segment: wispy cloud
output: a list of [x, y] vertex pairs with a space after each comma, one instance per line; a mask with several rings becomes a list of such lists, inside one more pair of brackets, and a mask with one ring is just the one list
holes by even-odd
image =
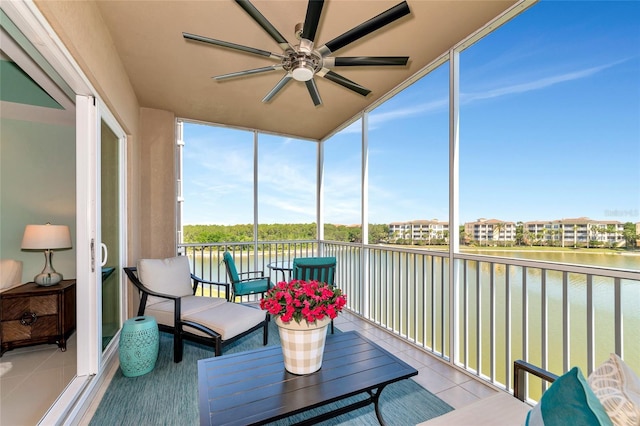
[[[395, 109], [383, 112], [374, 112], [369, 115], [369, 129], [374, 129], [379, 127], [383, 124], [387, 122], [430, 113], [440, 111], [447, 109], [448, 101], [446, 97], [441, 99], [419, 104], [412, 106]], [[359, 120], [344, 129], [341, 133], [361, 133], [361, 125]]]
[[[543, 89], [558, 84], [590, 77], [602, 71], [615, 66], [627, 60], [625, 59], [598, 66], [550, 76], [527, 82], [498, 87], [484, 91], [478, 92], [460, 93], [460, 104], [469, 104], [477, 101], [524, 93]], [[374, 112], [369, 115], [369, 126], [371, 130], [378, 128], [384, 123], [417, 116], [445, 111], [449, 104], [448, 98], [444, 97], [432, 101], [381, 112]], [[359, 122], [347, 127], [343, 133], [359, 133], [361, 129]]]
[[543, 78], [533, 81], [501, 87], [483, 92], [471, 93], [461, 93], [460, 97], [461, 103], [466, 104], [476, 101], [510, 95], [517, 94], [539, 90], [558, 84], [577, 80], [590, 77], [604, 70], [612, 67], [624, 61], [624, 60], [598, 66]]
[[392, 121], [398, 119], [403, 119], [409, 117], [422, 115], [440, 111], [446, 109], [448, 105], [448, 98], [442, 98], [430, 102], [418, 104], [414, 106], [402, 108], [390, 111], [378, 113], [373, 112], [370, 116], [369, 121], [370, 126], [375, 128], [386, 122]]

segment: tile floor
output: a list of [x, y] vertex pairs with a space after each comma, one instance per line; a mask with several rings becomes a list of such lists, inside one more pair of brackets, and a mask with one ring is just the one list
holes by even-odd
[[450, 366], [442, 360], [407, 343], [403, 340], [354, 315], [342, 312], [334, 321], [335, 325], [342, 331], [355, 330], [395, 355], [418, 370], [419, 374], [412, 379], [450, 405], [455, 408], [459, 408], [496, 393], [496, 390], [459, 370]]
[[[5, 426], [35, 425], [76, 373], [75, 334], [69, 341], [67, 352], [62, 352], [54, 345], [40, 345], [6, 352], [0, 360], [0, 425]], [[496, 393], [495, 389], [452, 367], [438, 358], [413, 347], [402, 340], [351, 314], [343, 312], [335, 321], [335, 325], [343, 331], [356, 330], [416, 368], [420, 373], [412, 379], [456, 409]], [[87, 424], [100, 401], [95, 400], [91, 405], [90, 410], [81, 420], [81, 424]], [[102, 395], [108, 384], [107, 379], [98, 395]], [[118, 368], [113, 368], [107, 373], [113, 375]]]
[[0, 360], [0, 426], [35, 426], [76, 374], [76, 337], [75, 332], [67, 342], [67, 351], [63, 352], [56, 345], [50, 344], [45, 344], [15, 349], [4, 353]]

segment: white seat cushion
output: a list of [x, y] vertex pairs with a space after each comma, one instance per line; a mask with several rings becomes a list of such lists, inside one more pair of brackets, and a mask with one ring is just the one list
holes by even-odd
[[[265, 320], [265, 311], [230, 302], [223, 298], [214, 298], [199, 296], [186, 296], [181, 298], [181, 317], [183, 321], [191, 321], [207, 327], [221, 335], [223, 340], [229, 339], [249, 329]], [[146, 306], [145, 315], [154, 316], [159, 324], [174, 327], [173, 301], [170, 300]], [[207, 337], [205, 333], [193, 328], [185, 326], [184, 330], [194, 334]]]
[[433, 426], [440, 425], [444, 426], [459, 425], [490, 426], [499, 425], [503, 426], [512, 425], [522, 426], [524, 422], [528, 412], [532, 407], [509, 394], [501, 391], [490, 397], [482, 399], [471, 404], [443, 415], [419, 424], [418, 426]]
[[[181, 298], [181, 312], [183, 320], [185, 315], [192, 314], [205, 310], [219, 306], [227, 302], [225, 298], [215, 298], [200, 296], [185, 296]], [[171, 300], [156, 298], [163, 301], [151, 305], [148, 301], [145, 311], [145, 315], [154, 316], [159, 325], [161, 324], [173, 327], [174, 323], [174, 302]]]
[[[140, 259], [137, 264], [138, 277], [142, 284], [155, 292], [179, 297], [193, 295], [193, 289], [191, 279], [189, 261], [185, 255], [176, 257], [163, 259]], [[147, 304], [153, 304], [165, 300], [160, 298], [150, 296]]]
[[[265, 312], [261, 310], [226, 301], [224, 304], [205, 310], [183, 315], [183, 320], [190, 321], [206, 326], [221, 335], [223, 341], [230, 339], [260, 323], [265, 320]], [[204, 334], [196, 330], [184, 327], [189, 331], [202, 336]]]

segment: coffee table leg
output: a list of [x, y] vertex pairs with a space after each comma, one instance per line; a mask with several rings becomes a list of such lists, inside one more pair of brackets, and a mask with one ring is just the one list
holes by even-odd
[[369, 393], [374, 404], [376, 416], [380, 425], [382, 426], [386, 426], [386, 424], [379, 409], [379, 398], [381, 393], [386, 385], [384, 385], [377, 389], [377, 392], [369, 391]]

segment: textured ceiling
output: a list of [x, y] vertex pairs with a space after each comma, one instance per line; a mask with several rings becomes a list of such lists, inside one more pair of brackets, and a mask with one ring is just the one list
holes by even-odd
[[[368, 106], [419, 71], [452, 47], [513, 5], [517, 0], [486, 1], [482, 0], [408, 1], [411, 13], [373, 33], [335, 52], [334, 56], [410, 56], [409, 64], [401, 67], [341, 67], [333, 70], [372, 91], [364, 97], [321, 77], [315, 77], [323, 105], [315, 107], [303, 82], [292, 81], [269, 104], [261, 103], [262, 99], [284, 75], [284, 71], [276, 71], [222, 81], [211, 79], [217, 75], [277, 64], [275, 60], [238, 51], [185, 40], [181, 33], [187, 32], [282, 54], [281, 47], [234, 1], [176, 1], [98, 1], [99, 8], [108, 27], [141, 106], [171, 111], [179, 117], [313, 139], [322, 139]], [[318, 46], [396, 5], [399, 1], [326, 0], [315, 41]], [[297, 43], [294, 33], [295, 24], [304, 21], [308, 1], [300, 0], [275, 1], [254, 0], [253, 4], [279, 31], [292, 45]]]

